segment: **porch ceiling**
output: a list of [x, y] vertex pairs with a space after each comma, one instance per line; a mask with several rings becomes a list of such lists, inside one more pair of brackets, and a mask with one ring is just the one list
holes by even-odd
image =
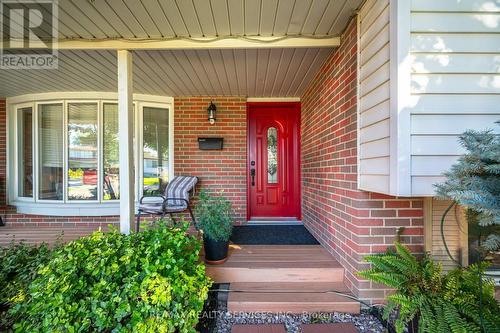
[[[188, 50], [134, 51], [134, 92], [139, 93], [173, 96], [190, 95], [236, 95], [258, 97], [278, 97], [301, 96], [308, 83], [332, 50], [331, 48], [286, 48], [286, 49]], [[0, 97], [7, 97], [35, 93], [62, 91], [117, 91], [117, 67], [116, 52], [108, 50], [59, 50], [59, 70], [0, 70]], [[97, 0], [96, 4], [104, 2]]]
[[358, 0], [195, 0], [72, 0], [59, 1], [59, 39], [117, 39], [195, 37], [260, 36], [284, 36], [288, 35], [317, 36], [338, 36], [345, 27], [350, 17], [363, 1]]

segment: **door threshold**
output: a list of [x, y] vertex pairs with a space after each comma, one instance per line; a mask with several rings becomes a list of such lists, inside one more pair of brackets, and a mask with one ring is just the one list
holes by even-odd
[[255, 217], [247, 221], [247, 225], [302, 225], [302, 221], [301, 221], [294, 217]]

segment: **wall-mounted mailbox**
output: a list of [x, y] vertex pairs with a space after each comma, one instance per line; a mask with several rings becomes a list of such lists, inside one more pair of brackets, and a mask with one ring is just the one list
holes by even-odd
[[213, 138], [198, 138], [199, 148], [201, 150], [222, 150], [223, 148], [223, 138], [215, 138], [211, 137]]

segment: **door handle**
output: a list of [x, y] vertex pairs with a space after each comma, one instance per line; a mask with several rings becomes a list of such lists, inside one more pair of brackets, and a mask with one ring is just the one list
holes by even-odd
[[254, 186], [255, 186], [255, 176], [256, 172], [255, 168], [253, 168], [250, 170], [251, 180], [251, 185]]

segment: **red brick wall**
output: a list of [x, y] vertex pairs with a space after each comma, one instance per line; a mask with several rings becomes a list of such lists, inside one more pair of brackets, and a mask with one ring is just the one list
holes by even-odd
[[[237, 222], [242, 222], [246, 220], [246, 132], [247, 125], [246, 120], [246, 97], [176, 97], [174, 101], [175, 115], [175, 173], [179, 175], [192, 175], [200, 177], [200, 186], [212, 190], [223, 190], [225, 196], [232, 200]], [[220, 151], [213, 150], [205, 151], [198, 148], [198, 137], [224, 137], [224, 148]], [[207, 107], [212, 100], [217, 108], [216, 116], [217, 120], [214, 125], [210, 125], [207, 119]]]
[[6, 109], [6, 102], [5, 98], [0, 98], [0, 207], [6, 205], [6, 177], [7, 167], [6, 163], [7, 149], [6, 126], [7, 128]]
[[356, 22], [353, 18], [341, 39], [341, 46], [329, 57], [308, 87], [302, 98], [302, 166], [303, 220], [306, 226], [314, 235], [340, 262], [346, 269], [346, 282], [355, 294], [362, 298], [380, 301], [387, 295], [388, 291], [361, 279], [354, 273], [367, 267], [362, 259], [366, 254], [382, 252], [394, 241], [399, 227], [405, 227], [401, 237], [402, 241], [410, 245], [415, 252], [423, 252], [423, 199], [396, 198], [375, 193], [364, 192], [357, 189], [357, 93]]
[[16, 212], [16, 208], [9, 205], [8, 207], [0, 208], [0, 214], [7, 224], [14, 224], [19, 227], [32, 227], [36, 226], [41, 227], [46, 226], [57, 227], [61, 226], [70, 227], [76, 227], [81, 226], [85, 227], [98, 225], [103, 226], [107, 226], [113, 224], [118, 226], [119, 220], [119, 216], [47, 216], [27, 214], [21, 214]]

